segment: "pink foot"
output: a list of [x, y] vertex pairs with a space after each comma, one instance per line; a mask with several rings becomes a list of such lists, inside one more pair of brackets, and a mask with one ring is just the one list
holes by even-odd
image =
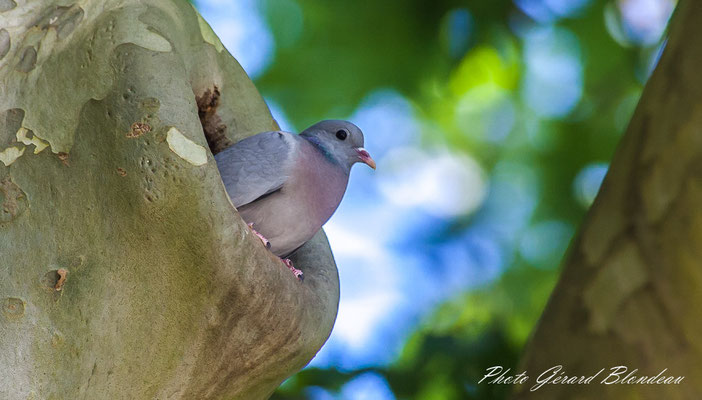
[[254, 223], [249, 223], [247, 224], [250, 229], [261, 241], [267, 249], [271, 249], [271, 244], [269, 240], [262, 235], [253, 228]]
[[302, 271], [294, 267], [292, 261], [289, 259], [282, 259], [281, 257], [281, 260], [286, 267], [301, 281], [305, 280], [304, 279], [304, 275]]

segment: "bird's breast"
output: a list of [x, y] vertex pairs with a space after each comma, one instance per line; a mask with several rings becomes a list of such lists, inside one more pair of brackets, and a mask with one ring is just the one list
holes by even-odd
[[348, 176], [342, 168], [330, 161], [319, 152], [315, 150], [301, 152], [299, 161], [295, 165], [288, 187], [284, 187], [284, 190], [292, 191], [295, 197], [300, 197], [305, 217], [316, 222], [321, 227], [333, 214], [340, 204], [346, 189], [348, 181]]
[[272, 250], [276, 255], [284, 256], [290, 253], [312, 238], [312, 237], [333, 214], [339, 205], [346, 189], [348, 176], [343, 169], [328, 160], [314, 148], [302, 148], [293, 163], [289, 178], [280, 190], [254, 202], [239, 208], [239, 212], [246, 222], [254, 223], [254, 228], [270, 241]]

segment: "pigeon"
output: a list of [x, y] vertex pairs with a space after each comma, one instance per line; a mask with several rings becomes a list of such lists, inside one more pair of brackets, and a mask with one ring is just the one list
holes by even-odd
[[351, 122], [340, 120], [325, 120], [311, 126], [299, 134], [280, 131], [264, 132], [245, 138], [217, 154], [215, 159], [228, 195], [242, 218], [272, 253], [278, 256], [301, 282], [304, 276], [301, 271], [295, 268], [288, 257], [314, 236], [319, 229], [327, 222], [339, 206], [347, 187], [351, 167], [358, 162], [365, 163], [375, 170], [376, 164], [364, 146], [363, 132]]

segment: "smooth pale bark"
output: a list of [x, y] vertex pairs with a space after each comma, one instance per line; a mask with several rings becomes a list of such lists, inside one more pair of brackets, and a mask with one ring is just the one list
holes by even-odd
[[[649, 81], [631, 123], [615, 156], [602, 188], [566, 258], [563, 273], [529, 345], [520, 370], [526, 369], [531, 380], [516, 391], [514, 399], [697, 399], [702, 391], [702, 77], [702, 2], [681, 0], [673, 20], [669, 40], [658, 66]], [[680, 385], [605, 385], [600, 383], [611, 371], [605, 371], [589, 385], [549, 385], [533, 392], [529, 391], [540, 373], [556, 365], [563, 365], [565, 374], [590, 376], [601, 369], [624, 365], [631, 370], [637, 368], [636, 376], [655, 376], [665, 368], [664, 376], [685, 376]]]
[[327, 339], [336, 315], [339, 293], [336, 267], [323, 231], [302, 249], [294, 260], [306, 275], [302, 284], [248, 230], [226, 195], [203, 130], [203, 124], [215, 151], [230, 142], [277, 126], [252, 82], [189, 3], [178, 0], [0, 1], [0, 324], [0, 399], [253, 399], [266, 398], [284, 379], [303, 367]]

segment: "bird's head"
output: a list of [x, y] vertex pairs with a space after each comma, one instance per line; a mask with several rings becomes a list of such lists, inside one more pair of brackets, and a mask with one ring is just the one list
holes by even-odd
[[350, 122], [342, 120], [325, 120], [309, 127], [300, 134], [314, 144], [330, 158], [337, 163], [350, 169], [352, 165], [358, 162], [364, 163], [374, 169], [376, 168], [375, 162], [364, 147], [364, 137], [362, 131], [357, 126]]

